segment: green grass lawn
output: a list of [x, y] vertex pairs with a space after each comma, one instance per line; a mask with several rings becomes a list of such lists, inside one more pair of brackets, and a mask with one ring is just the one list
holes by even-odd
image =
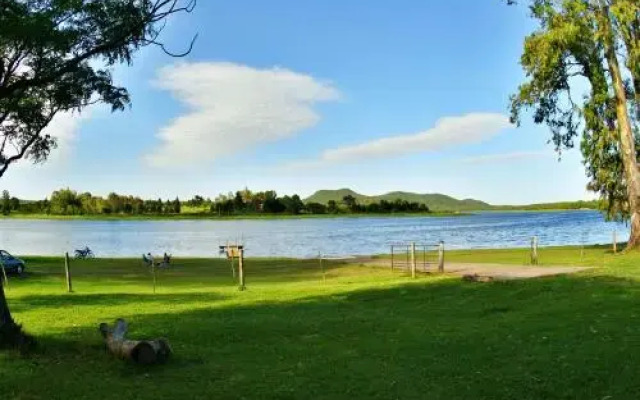
[[[613, 255], [611, 245], [607, 246], [600, 246], [574, 247], [570, 246], [552, 247], [538, 247], [539, 266], [552, 265], [596, 266], [601, 267], [620, 257]], [[530, 264], [530, 248], [514, 248], [509, 249], [467, 250], [446, 250], [445, 257], [446, 262], [463, 263], [489, 263], [512, 264]], [[432, 262], [437, 261], [437, 250], [427, 252], [427, 261]], [[406, 252], [395, 254], [395, 260], [402, 262], [406, 260]], [[386, 261], [391, 259], [389, 254], [374, 256], [374, 259]], [[421, 251], [416, 251], [416, 257], [418, 261], [423, 261], [423, 255]]]
[[[580, 250], [566, 248], [541, 252], [545, 264], [584, 264], [592, 260], [598, 269], [574, 276], [491, 283], [468, 283], [456, 278], [424, 275], [415, 280], [386, 269], [337, 264], [328, 267], [325, 281], [316, 261], [249, 259], [246, 263], [248, 291], [238, 292], [227, 261], [202, 259], [175, 260], [173, 269], [160, 272], [157, 293], [153, 295], [150, 275], [138, 260], [104, 259], [73, 262], [75, 293], [65, 294], [61, 259], [29, 258], [30, 275], [23, 279], [11, 279], [7, 293], [15, 318], [40, 340], [40, 348], [29, 356], [0, 352], [0, 399], [340, 399], [632, 399], [640, 397], [640, 255], [613, 256], [605, 248], [589, 248], [580, 260]], [[167, 365], [143, 368], [113, 358], [104, 351], [97, 324], [120, 317], [129, 320], [131, 337], [168, 337], [175, 353]], [[448, 253], [448, 259], [520, 263], [522, 250]]]

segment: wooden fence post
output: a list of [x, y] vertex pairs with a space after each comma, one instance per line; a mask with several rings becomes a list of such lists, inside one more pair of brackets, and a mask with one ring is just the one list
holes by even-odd
[[410, 253], [410, 247], [408, 244], [406, 247], [405, 262], [406, 260], [406, 268], [409, 269], [410, 267], [410, 259], [409, 261]]
[[321, 253], [319, 253], [319, 262], [322, 273], [324, 283], [325, 281], [326, 283], [326, 277], [324, 264], [323, 259], [323, 257]]
[[245, 290], [245, 285], [244, 264], [244, 252], [243, 248], [238, 250], [239, 260], [238, 266], [239, 284], [239, 290], [241, 291]]
[[613, 253], [616, 254], [617, 252], [617, 234], [615, 230], [613, 232]]
[[156, 291], [157, 281], [156, 266], [154, 261], [152, 260], [151, 266], [152, 270], [153, 286], [153, 292], [155, 295]]
[[72, 278], [70, 268], [69, 255], [67, 251], [65, 254], [65, 271], [67, 288], [67, 292], [69, 293], [73, 292], [72, 287]]
[[438, 250], [438, 272], [443, 274], [444, 270], [444, 262], [445, 254], [444, 241], [440, 241], [439, 243]]
[[412, 278], [415, 278], [416, 276], [416, 256], [415, 251], [416, 249], [415, 242], [412, 242], [411, 245], [411, 274]]
[[423, 268], [423, 272], [425, 272], [425, 274], [428, 270], [427, 263], [427, 245], [424, 245], [422, 249], [423, 251], [423, 258], [422, 262]]
[[394, 246], [392, 245], [390, 246], [391, 252], [391, 271], [395, 270], [394, 269]]
[[539, 261], [538, 256], [538, 238], [537, 236], [533, 236], [531, 240], [531, 264], [534, 265], [538, 265]]

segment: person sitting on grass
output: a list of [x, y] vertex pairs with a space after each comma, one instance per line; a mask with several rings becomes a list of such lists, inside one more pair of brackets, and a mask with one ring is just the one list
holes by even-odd
[[154, 264], [154, 260], [152, 255], [150, 253], [145, 254], [147, 255], [143, 254], [143, 260], [146, 264], [148, 266], [153, 266]]
[[170, 255], [165, 252], [163, 256], [163, 258], [162, 262], [158, 262], [156, 265], [161, 268], [168, 268], [170, 265], [171, 255]]

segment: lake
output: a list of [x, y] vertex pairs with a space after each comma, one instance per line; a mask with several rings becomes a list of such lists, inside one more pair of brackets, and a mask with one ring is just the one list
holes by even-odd
[[406, 242], [435, 243], [443, 240], [447, 249], [527, 247], [533, 235], [537, 235], [541, 246], [560, 245], [601, 244], [610, 243], [615, 229], [619, 241], [627, 240], [629, 231], [625, 225], [606, 222], [600, 213], [593, 211], [569, 211], [565, 212], [488, 212], [462, 216], [442, 217], [389, 217], [321, 218], [247, 220], [160, 220], [156, 221], [122, 220], [95, 221], [83, 220], [30, 220], [8, 219], [0, 220], [0, 247], [18, 255], [60, 255], [88, 245], [98, 257], [138, 256], [147, 252], [161, 254], [166, 251], [176, 256], [198, 256], [209, 257], [217, 254], [218, 245], [237, 240], [245, 243], [247, 256], [314, 257], [320, 252], [336, 256], [364, 255], [388, 252], [390, 243]]

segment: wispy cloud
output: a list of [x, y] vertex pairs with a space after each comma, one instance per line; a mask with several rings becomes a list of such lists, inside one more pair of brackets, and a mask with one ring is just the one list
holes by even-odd
[[493, 113], [472, 113], [461, 116], [441, 118], [431, 129], [413, 134], [391, 136], [355, 145], [326, 150], [316, 159], [294, 162], [290, 166], [301, 167], [310, 167], [323, 165], [328, 163], [353, 162], [377, 158], [387, 158], [416, 153], [431, 152], [453, 147], [483, 142], [492, 138], [511, 127], [509, 120], [505, 115]]
[[156, 83], [161, 88], [171, 91], [175, 98], [188, 106], [190, 112], [175, 119], [158, 133], [160, 144], [145, 160], [153, 166], [175, 165], [177, 159], [182, 164], [195, 165], [212, 161], [221, 156], [237, 152], [263, 142], [271, 142], [290, 137], [318, 123], [321, 118], [314, 109], [316, 103], [337, 100], [341, 95], [330, 83], [319, 81], [313, 77], [277, 67], [266, 69], [259, 69], [231, 63], [183, 63], [163, 68], [159, 72]]
[[[47, 170], [53, 166], [64, 164], [74, 150], [74, 146], [82, 123], [92, 117], [92, 108], [87, 108], [82, 113], [74, 112], [65, 112], [57, 114], [49, 124], [42, 132], [43, 135], [47, 134], [57, 139], [57, 148], [52, 150], [46, 164]], [[15, 168], [28, 170], [33, 167], [28, 160], [21, 160], [10, 168]]]
[[550, 149], [545, 151], [514, 152], [508, 153], [494, 154], [470, 157], [459, 160], [463, 163], [468, 164], [478, 164], [493, 163], [508, 162], [528, 159], [545, 158], [550, 158], [555, 155]]

